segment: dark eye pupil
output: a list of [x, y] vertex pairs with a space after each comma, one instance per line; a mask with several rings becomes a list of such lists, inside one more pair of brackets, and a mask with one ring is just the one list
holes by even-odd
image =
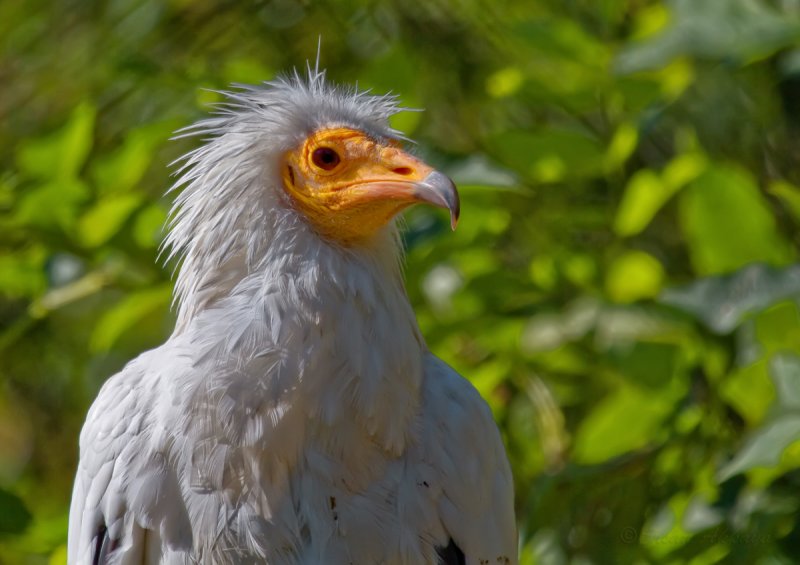
[[323, 147], [315, 150], [312, 155], [312, 159], [315, 165], [325, 170], [332, 170], [340, 161], [340, 157], [332, 148]]

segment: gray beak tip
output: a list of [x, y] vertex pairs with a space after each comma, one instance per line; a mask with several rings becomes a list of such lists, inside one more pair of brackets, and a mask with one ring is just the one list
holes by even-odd
[[421, 200], [436, 206], [448, 209], [450, 216], [450, 221], [451, 229], [455, 231], [460, 215], [460, 201], [458, 192], [455, 185], [451, 179], [442, 173], [437, 171], [433, 171], [421, 182], [417, 184], [416, 193], [417, 197]]

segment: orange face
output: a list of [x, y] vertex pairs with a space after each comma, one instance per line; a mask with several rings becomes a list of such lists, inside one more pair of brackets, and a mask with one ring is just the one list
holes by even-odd
[[296, 206], [309, 220], [318, 232], [341, 243], [350, 244], [366, 239], [388, 223], [398, 212], [417, 202], [425, 202], [450, 209], [452, 227], [458, 219], [458, 195], [452, 181], [418, 159], [405, 152], [394, 142], [379, 142], [358, 130], [346, 128], [329, 128], [314, 132], [299, 147], [285, 154], [282, 169], [285, 188]]

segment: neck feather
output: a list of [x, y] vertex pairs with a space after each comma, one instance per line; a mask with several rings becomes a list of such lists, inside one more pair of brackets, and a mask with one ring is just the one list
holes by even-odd
[[[226, 246], [201, 251], [188, 247], [178, 279], [179, 316], [175, 334], [202, 344], [208, 358], [226, 366], [223, 379], [243, 378], [262, 387], [269, 403], [301, 410], [317, 425], [332, 429], [346, 420], [359, 425], [371, 439], [391, 453], [400, 453], [409, 440], [418, 406], [424, 344], [402, 282], [401, 251], [395, 226], [389, 226], [366, 243], [346, 249], [319, 237], [293, 210], [276, 207], [267, 219], [254, 209], [238, 211], [234, 234]], [[271, 237], [248, 235], [259, 224]]]

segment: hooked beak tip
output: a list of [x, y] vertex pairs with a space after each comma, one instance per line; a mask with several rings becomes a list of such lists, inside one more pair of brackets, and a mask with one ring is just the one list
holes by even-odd
[[416, 197], [420, 200], [442, 208], [446, 208], [450, 214], [450, 221], [451, 229], [455, 231], [460, 215], [460, 201], [458, 192], [455, 185], [451, 179], [439, 171], [434, 171], [429, 174], [420, 182], [416, 184]]

